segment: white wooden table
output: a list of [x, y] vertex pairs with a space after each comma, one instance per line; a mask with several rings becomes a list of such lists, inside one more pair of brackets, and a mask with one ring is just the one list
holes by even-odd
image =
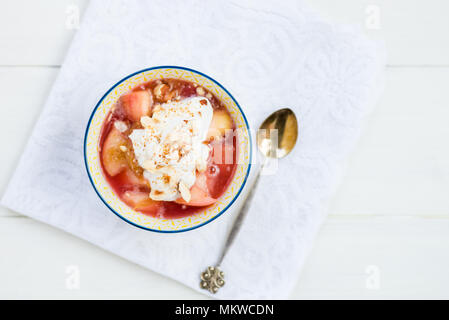
[[[349, 159], [347, 174], [334, 199], [329, 215], [291, 298], [449, 298], [449, 30], [449, 3], [445, 0], [383, 0], [315, 0], [310, 3], [332, 20], [358, 24], [373, 38], [385, 38], [389, 52], [386, 91], [379, 105], [368, 122], [358, 147]], [[68, 234], [0, 207], [0, 298], [133, 298], [202, 299], [206, 297], [178, 283], [128, 262]], [[2, 0], [0, 15], [0, 86], [1, 90], [0, 161], [0, 195], [4, 191], [57, 74], [68, 46], [75, 32], [66, 26], [67, 14], [77, 7], [82, 14], [88, 0]], [[70, 275], [70, 266], [77, 266], [80, 273], [80, 288], [69, 289], [65, 283]], [[381, 19], [376, 25], [376, 13]]]

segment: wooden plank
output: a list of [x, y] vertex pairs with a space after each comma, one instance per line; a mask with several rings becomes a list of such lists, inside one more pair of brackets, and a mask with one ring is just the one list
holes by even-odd
[[[449, 219], [399, 218], [394, 219], [388, 218], [361, 217], [357, 218], [329, 218], [320, 233], [291, 298], [449, 298], [448, 290], [449, 280], [447, 273], [449, 266]], [[2, 269], [0, 275], [0, 298], [45, 298], [74, 299], [91, 298], [114, 299], [118, 298], [153, 299], [205, 299], [202, 295], [176, 282], [137, 266], [61, 231], [30, 219], [18, 218], [1, 218], [0, 229], [0, 262]], [[79, 271], [79, 290], [71, 277]]]
[[[397, 0], [393, 1], [381, 0], [346, 0], [342, 1], [324, 0], [306, 1], [323, 16], [332, 21], [355, 24], [365, 30], [369, 36], [375, 39], [385, 39], [389, 53], [388, 64], [393, 65], [449, 65], [449, 38], [443, 35], [449, 29], [449, 19], [445, 16], [449, 8], [449, 3], [444, 0]], [[2, 45], [0, 52], [0, 65], [60, 65], [75, 31], [66, 26], [68, 20], [71, 13], [71, 5], [77, 6], [82, 14], [88, 2], [87, 0], [43, 0], [37, 1], [18, 0], [5, 2], [0, 13], [0, 41]], [[377, 10], [379, 10], [380, 23], [377, 30], [374, 23]]]
[[449, 65], [449, 38], [445, 34], [449, 28], [449, 21], [446, 14], [449, 8], [449, 2], [442, 0], [430, 0], [426, 1], [414, 0], [346, 0], [342, 1], [324, 0], [313, 0], [308, 3], [330, 21], [356, 25], [366, 32], [369, 37], [380, 40], [385, 41], [387, 48], [389, 65]]
[[[180, 299], [188, 297], [192, 299], [205, 299], [206, 297], [177, 282], [138, 266], [103, 250], [87, 242], [52, 227], [27, 218], [9, 217], [11, 218], [0, 218], [0, 263], [1, 267], [0, 278], [0, 299], [93, 299], [102, 297], [106, 299]], [[79, 282], [74, 278], [79, 273]]]
[[380, 103], [368, 120], [360, 142], [348, 162], [347, 173], [333, 201], [330, 212], [332, 214], [358, 215], [362, 214], [375, 215], [404, 215], [449, 216], [449, 150], [446, 145], [449, 140], [449, 110], [447, 106], [449, 99], [449, 92], [446, 87], [449, 82], [449, 68], [388, 68], [386, 90]]
[[401, 217], [397, 218], [385, 217], [361, 217], [353, 219], [343, 218], [329, 218], [320, 233], [294, 292], [291, 298], [325, 299], [449, 299], [449, 277], [447, 272], [449, 265], [449, 219], [436, 219]]
[[38, 1], [22, 0], [17, 0], [13, 1], [4, 1], [0, 13], [0, 42], [2, 45], [0, 52], [0, 65], [61, 65], [72, 38], [76, 31], [74, 22], [77, 19], [72, 19], [78, 10], [81, 17], [84, 10], [88, 3], [88, 0], [42, 0]]

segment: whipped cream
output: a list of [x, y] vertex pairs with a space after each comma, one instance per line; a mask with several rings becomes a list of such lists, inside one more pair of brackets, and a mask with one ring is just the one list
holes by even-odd
[[129, 136], [132, 142], [135, 155], [139, 165], [144, 169], [144, 178], [148, 180], [151, 187], [150, 198], [159, 201], [173, 201], [181, 197], [187, 202], [191, 201], [189, 189], [195, 184], [197, 169], [200, 173], [206, 169], [210, 151], [209, 145], [204, 144], [213, 114], [213, 110], [209, 100], [204, 97], [193, 97], [178, 101], [168, 102], [154, 107], [152, 117], [145, 116], [140, 119], [144, 129], [135, 129]]

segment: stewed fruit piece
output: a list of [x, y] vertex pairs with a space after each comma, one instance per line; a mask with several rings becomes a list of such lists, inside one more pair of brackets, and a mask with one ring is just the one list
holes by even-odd
[[152, 94], [145, 90], [143, 91], [135, 91], [124, 95], [120, 98], [120, 102], [123, 109], [127, 115], [130, 120], [135, 121], [139, 121], [141, 117], [149, 115], [153, 104], [153, 99]]
[[206, 192], [203, 190], [195, 186], [194, 185], [190, 191], [191, 193], [191, 199], [188, 203], [184, 203], [190, 206], [200, 206], [198, 207], [204, 206], [208, 206], [216, 202], [218, 200], [216, 199], [211, 197], [208, 192]]
[[155, 201], [150, 198], [148, 192], [138, 191], [134, 191], [130, 190], [132, 191], [127, 191], [123, 193], [123, 200], [131, 207], [136, 210], [144, 212], [150, 214], [156, 214], [161, 207], [161, 203], [159, 201]]
[[127, 163], [126, 154], [123, 147], [127, 144], [127, 140], [116, 128], [112, 128], [107, 137], [103, 145], [102, 154], [101, 154], [104, 167], [106, 171], [110, 176], [114, 176], [118, 174], [122, 171], [127, 167]]
[[120, 184], [118, 185], [127, 186], [136, 186], [140, 188], [150, 187], [148, 181], [141, 176], [139, 176], [128, 167], [123, 170], [120, 174], [116, 176], [116, 181]]
[[194, 185], [190, 190], [191, 198], [189, 202], [187, 202], [181, 198], [175, 201], [180, 204], [183, 204], [191, 206], [207, 206], [214, 203], [218, 200], [211, 197], [207, 185], [207, 179], [205, 173], [199, 173]]
[[224, 110], [215, 110], [213, 114], [213, 116], [207, 137], [208, 140], [219, 140], [225, 135], [226, 131], [233, 128], [233, 123], [231, 118], [229, 114]]

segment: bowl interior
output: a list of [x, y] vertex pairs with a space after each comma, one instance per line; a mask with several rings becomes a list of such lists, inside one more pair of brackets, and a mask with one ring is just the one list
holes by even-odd
[[[89, 177], [95, 190], [106, 206], [122, 219], [138, 227], [149, 230], [163, 232], [178, 232], [190, 230], [203, 225], [215, 219], [227, 210], [239, 195], [248, 177], [251, 165], [251, 139], [247, 121], [238, 104], [229, 92], [213, 79], [199, 72], [190, 69], [179, 67], [156, 67], [137, 72], [123, 79], [110, 89], [99, 102], [92, 113], [86, 132], [84, 149], [86, 166]], [[236, 171], [232, 181], [226, 191], [216, 203], [195, 215], [177, 219], [162, 219], [145, 215], [127, 206], [114, 192], [104, 177], [101, 167], [98, 142], [100, 138], [101, 129], [107, 115], [120, 96], [140, 84], [153, 80], [163, 78], [174, 78], [191, 81], [206, 88], [221, 100], [231, 115], [237, 127], [238, 162]]]

